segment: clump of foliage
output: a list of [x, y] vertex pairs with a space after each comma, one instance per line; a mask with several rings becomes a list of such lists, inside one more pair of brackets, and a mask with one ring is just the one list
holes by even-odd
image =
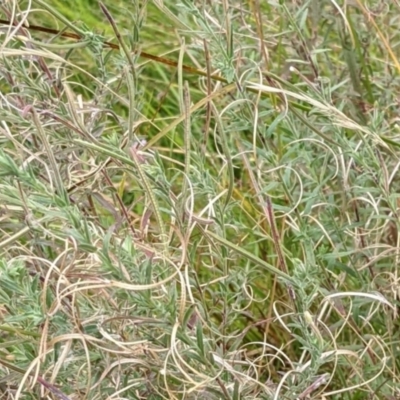
[[276, 399], [393, 399], [399, 396], [398, 312], [399, 204], [399, 147], [398, 102], [400, 65], [394, 49], [399, 39], [399, 5], [395, 2], [353, 0], [342, 4], [333, 0], [283, 1], [134, 1], [77, 2], [73, 7], [65, 2], [36, 0], [1, 4], [0, 88], [1, 92], [0, 157], [0, 390], [4, 399]]

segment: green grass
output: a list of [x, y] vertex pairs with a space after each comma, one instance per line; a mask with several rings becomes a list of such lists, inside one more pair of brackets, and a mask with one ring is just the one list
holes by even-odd
[[[142, 1], [70, 2], [36, 0], [2, 4], [0, 19], [27, 18], [32, 28], [15, 29], [3, 23], [0, 65], [0, 390], [3, 399], [258, 399], [394, 399], [400, 395], [398, 308], [399, 221], [399, 64], [397, 50], [400, 6], [395, 2], [354, 0], [345, 4], [333, 0], [285, 1]], [[81, 40], [36, 30], [35, 25], [81, 35]]]

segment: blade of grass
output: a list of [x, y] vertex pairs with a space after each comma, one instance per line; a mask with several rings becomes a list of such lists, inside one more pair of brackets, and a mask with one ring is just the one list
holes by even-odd
[[205, 232], [206, 236], [211, 236], [211, 238], [215, 240], [222, 245], [232, 250], [239, 255], [244, 257], [258, 265], [262, 267], [273, 274], [283, 278], [286, 282], [294, 284], [295, 283], [291, 276], [280, 270], [248, 251], [223, 238], [216, 234], [210, 231]]

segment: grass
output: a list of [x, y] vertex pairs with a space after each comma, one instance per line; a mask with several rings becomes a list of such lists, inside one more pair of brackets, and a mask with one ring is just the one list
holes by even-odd
[[[4, 399], [268, 399], [396, 399], [400, 394], [398, 310], [399, 218], [399, 142], [398, 103], [400, 63], [397, 58], [399, 3], [357, 0], [345, 3], [332, 0], [173, 2], [69, 2], [35, 0], [1, 4], [0, 213], [0, 390]], [[20, 23], [19, 29], [5, 21]]]

